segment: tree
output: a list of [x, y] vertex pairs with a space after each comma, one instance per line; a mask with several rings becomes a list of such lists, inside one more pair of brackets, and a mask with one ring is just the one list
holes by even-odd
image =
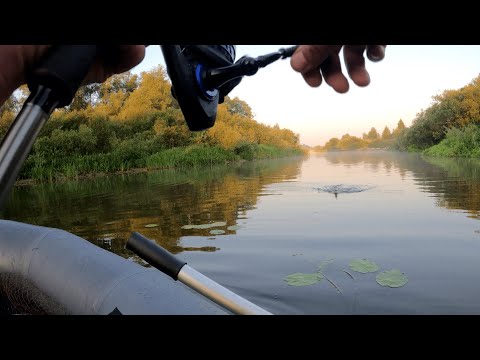
[[337, 151], [341, 150], [339, 146], [339, 144], [340, 140], [337, 138], [332, 138], [324, 145], [323, 149], [327, 151]]
[[241, 115], [250, 119], [253, 118], [253, 114], [251, 109], [250, 107], [245, 101], [241, 100], [237, 97], [231, 99], [227, 96], [224, 103], [227, 107], [228, 112], [232, 114], [237, 114]]
[[89, 85], [83, 86], [79, 88], [72, 102], [68, 107], [67, 111], [76, 111], [85, 110], [89, 105], [93, 107], [95, 102], [99, 96], [100, 84], [91, 84]]
[[343, 135], [338, 144], [338, 147], [342, 150], [355, 150], [363, 148], [367, 145], [365, 141], [357, 137], [353, 136], [351, 136], [347, 133], [348, 134]]
[[390, 129], [389, 130], [388, 126], [385, 126], [385, 127], [382, 133], [382, 139], [385, 140], [389, 140], [392, 136]]
[[367, 135], [367, 139], [365, 140], [372, 140], [370, 141], [377, 140], [379, 137], [379, 135], [377, 131], [373, 126], [370, 131], [369, 131]]
[[392, 135], [392, 137], [396, 138], [402, 135], [406, 128], [406, 127], [402, 119], [400, 119], [397, 124], [397, 127], [393, 130]]
[[167, 75], [165, 70], [161, 65], [149, 71], [141, 73], [141, 80], [139, 85], [125, 100], [123, 107], [118, 115], [119, 119], [123, 120], [136, 118], [149, 112], [155, 111], [164, 111], [169, 107], [171, 107], [173, 98], [171, 94], [170, 85], [167, 79]]

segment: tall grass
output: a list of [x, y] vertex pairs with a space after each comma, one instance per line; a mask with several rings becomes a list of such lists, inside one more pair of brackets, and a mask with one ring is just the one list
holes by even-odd
[[71, 179], [90, 174], [123, 172], [136, 168], [158, 169], [162, 168], [189, 167], [207, 166], [217, 164], [221, 164], [243, 160], [264, 159], [270, 159], [289, 156], [297, 156], [302, 154], [301, 150], [279, 148], [271, 145], [257, 144], [243, 144], [235, 149], [227, 150], [220, 147], [203, 144], [198, 144], [162, 150], [152, 153], [155, 147], [149, 147], [147, 143], [137, 143], [128, 141], [127, 144], [122, 144], [116, 147], [113, 151], [108, 153], [80, 155], [76, 154], [58, 157], [46, 156], [40, 153], [33, 154], [27, 160], [21, 174], [21, 178], [43, 181], [53, 181], [63, 179]]

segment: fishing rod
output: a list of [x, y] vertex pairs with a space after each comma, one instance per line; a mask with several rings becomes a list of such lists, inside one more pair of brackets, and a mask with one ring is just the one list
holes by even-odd
[[[70, 104], [94, 60], [100, 55], [108, 53], [107, 48], [96, 45], [59, 45], [51, 48], [40, 62], [27, 76], [27, 83], [31, 93], [0, 144], [0, 213], [3, 209], [7, 198], [40, 131], [54, 110]], [[191, 131], [205, 130], [213, 126], [215, 122], [218, 104], [223, 103], [225, 97], [234, 87], [238, 85], [243, 77], [254, 75], [258, 70], [279, 59], [284, 59], [291, 56], [298, 46], [282, 49], [276, 52], [255, 58], [244, 56], [234, 63], [236, 52], [235, 45], [162, 45], [161, 47], [172, 84], [172, 94], [177, 100], [188, 126]]]
[[[108, 47], [96, 45], [60, 45], [51, 47], [44, 57], [27, 76], [27, 82], [30, 94], [0, 144], [0, 213], [4, 208], [9, 194], [35, 141], [44, 125], [55, 109], [70, 105], [78, 89], [81, 85], [94, 61], [100, 56], [108, 54]], [[296, 51], [296, 46], [255, 58], [244, 56], [235, 62], [236, 50], [235, 45], [162, 45], [161, 47], [172, 84], [171, 93], [177, 100], [188, 126], [191, 131], [204, 130], [214, 126], [218, 104], [222, 103], [229, 92], [240, 83], [243, 77], [253, 75], [260, 69], [279, 59], [290, 57]], [[271, 314], [265, 310], [249, 302], [183, 263], [161, 248], [152, 246], [153, 242], [135, 233], [127, 243], [128, 248], [135, 251], [158, 268], [233, 312], [237, 314]]]

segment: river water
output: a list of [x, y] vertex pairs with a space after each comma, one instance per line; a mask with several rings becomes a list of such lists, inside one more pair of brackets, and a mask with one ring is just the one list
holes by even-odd
[[[172, 170], [100, 178], [56, 184], [16, 187], [9, 199], [4, 218], [67, 230], [121, 256], [142, 263], [140, 259], [124, 248], [131, 231], [137, 231], [154, 240], [187, 262], [191, 266], [242, 296], [276, 314], [480, 314], [480, 161], [452, 159], [424, 159], [420, 155], [379, 151], [312, 154], [307, 158], [282, 159], [196, 169]], [[322, 262], [328, 263], [322, 270], [323, 280], [310, 286], [290, 286], [283, 278], [294, 273], [315, 273]], [[409, 279], [405, 285], [397, 288], [380, 286], [375, 280], [379, 272], [397, 268]], [[348, 264], [355, 259], [369, 259], [379, 266], [378, 272], [364, 274], [353, 271]], [[183, 226], [209, 224], [215, 222], [226, 223], [212, 228], [199, 229]], [[224, 234], [212, 234], [211, 230], [223, 230]]]

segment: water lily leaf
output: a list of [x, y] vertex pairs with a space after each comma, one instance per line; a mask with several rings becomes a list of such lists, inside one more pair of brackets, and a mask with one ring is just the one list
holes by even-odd
[[237, 230], [241, 228], [241, 226], [235, 225], [231, 225], [233, 226], [229, 226], [228, 225], [227, 230], [233, 231]]
[[216, 222], [208, 224], [192, 225], [193, 224], [186, 225], [184, 225], [180, 228], [185, 229], [206, 229], [214, 227], [221, 227], [226, 225], [228, 223], [224, 222]]
[[349, 264], [350, 268], [354, 271], [362, 273], [368, 273], [375, 272], [379, 270], [378, 266], [373, 262], [366, 259], [353, 259]]
[[210, 234], [214, 235], [218, 235], [226, 233], [225, 232], [224, 230], [214, 229], [215, 230], [210, 230]]
[[395, 288], [403, 286], [408, 282], [408, 279], [406, 275], [399, 270], [397, 269], [393, 269], [386, 271], [382, 272], [376, 276], [376, 280], [379, 285], [384, 286]]
[[289, 275], [284, 278], [284, 281], [286, 281], [288, 285], [295, 286], [305, 286], [312, 285], [318, 282], [323, 279], [323, 275], [316, 273], [311, 274], [301, 273], [294, 273]]
[[152, 228], [160, 226], [157, 224], [148, 224], [144, 226], [146, 227], [144, 228]]

